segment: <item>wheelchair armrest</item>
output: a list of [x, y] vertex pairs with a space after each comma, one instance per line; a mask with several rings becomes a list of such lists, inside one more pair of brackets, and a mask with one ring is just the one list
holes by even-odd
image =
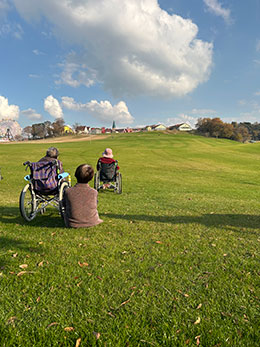
[[58, 177], [59, 181], [61, 179], [63, 179], [69, 176], [69, 173], [65, 172], [64, 172], [58, 175]]
[[24, 178], [24, 180], [29, 181], [31, 180], [31, 176], [30, 175], [26, 175]]

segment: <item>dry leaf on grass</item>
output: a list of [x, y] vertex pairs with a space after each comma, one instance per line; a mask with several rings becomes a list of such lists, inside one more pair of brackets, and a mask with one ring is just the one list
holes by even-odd
[[18, 318], [15, 316], [10, 317], [7, 321], [7, 324], [14, 324], [14, 321]]
[[39, 296], [36, 300], [37, 304], [40, 300], [40, 297]]
[[26, 273], [28, 272], [26, 271], [22, 271], [18, 273], [17, 276], [21, 276], [25, 274]]
[[86, 262], [82, 262], [82, 264], [79, 260], [78, 262], [78, 265], [81, 267], [86, 267], [90, 265]]
[[98, 332], [93, 332], [93, 333], [97, 340], [100, 338], [101, 334]]
[[196, 321], [193, 323], [196, 325], [200, 323], [201, 322], [201, 318], [199, 316]]
[[18, 255], [18, 253], [14, 253], [13, 255], [12, 253], [12, 257], [17, 257]]
[[39, 268], [40, 267], [43, 266], [44, 261], [42, 261], [37, 264]]
[[66, 327], [65, 326], [64, 331], [69, 331], [67, 332], [71, 331], [74, 331], [74, 327]]
[[156, 244], [162, 244], [162, 242], [158, 240], [154, 242], [158, 243]]
[[202, 306], [201, 302], [197, 307], [196, 309], [200, 309]]
[[19, 265], [20, 268], [24, 269], [28, 267], [28, 264], [23, 264]]
[[196, 341], [196, 344], [199, 345], [200, 343], [200, 335], [195, 337]]
[[81, 342], [81, 338], [78, 338], [76, 342], [76, 343], [75, 347], [79, 347]]
[[55, 326], [59, 324], [58, 322], [54, 322], [50, 323], [47, 327], [48, 328], [52, 326]]

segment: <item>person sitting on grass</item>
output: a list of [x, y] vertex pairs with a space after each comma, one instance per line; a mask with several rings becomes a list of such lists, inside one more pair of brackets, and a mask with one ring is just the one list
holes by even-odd
[[111, 177], [109, 177], [108, 178], [110, 169], [109, 169], [112, 165], [116, 165], [116, 171], [120, 170], [119, 169], [118, 162], [114, 159], [113, 158], [113, 153], [111, 148], [106, 148], [104, 152], [102, 153], [102, 157], [99, 158], [97, 164], [97, 168], [98, 172], [101, 168], [103, 163], [108, 169], [106, 173], [105, 171], [107, 170], [103, 170], [102, 175], [104, 175], [105, 176], [103, 180], [104, 183], [102, 187], [104, 189], [111, 187], [109, 182], [111, 179]]
[[103, 222], [99, 217], [97, 209], [97, 200], [98, 192], [94, 189], [89, 186], [88, 183], [93, 178], [94, 174], [94, 170], [89, 164], [83, 164], [78, 166], [75, 172], [75, 176], [77, 180], [76, 185], [71, 188], [69, 188], [65, 191], [63, 201], [64, 209], [65, 207], [64, 219], [66, 227], [78, 228], [85, 227], [89, 227], [97, 225]]

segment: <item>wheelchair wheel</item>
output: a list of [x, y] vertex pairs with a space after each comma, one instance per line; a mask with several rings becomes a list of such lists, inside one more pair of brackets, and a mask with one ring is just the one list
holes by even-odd
[[122, 176], [120, 172], [119, 172], [116, 177], [116, 187], [115, 191], [119, 194], [123, 193], [122, 192]]
[[20, 199], [19, 204], [20, 212], [23, 218], [27, 221], [32, 221], [36, 216], [36, 205], [37, 205], [36, 201], [36, 197], [34, 192], [32, 191], [31, 186], [30, 184], [27, 184], [23, 189], [20, 195]]
[[98, 172], [96, 172], [94, 176], [94, 189], [98, 190], [97, 191], [99, 190], [100, 182], [100, 173]]
[[64, 217], [65, 209], [63, 203], [63, 199], [65, 190], [68, 188], [69, 188], [69, 183], [65, 181], [61, 183], [59, 190], [59, 211], [63, 219]]

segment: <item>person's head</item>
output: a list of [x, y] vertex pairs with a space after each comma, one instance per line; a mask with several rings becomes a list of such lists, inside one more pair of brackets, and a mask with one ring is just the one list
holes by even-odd
[[113, 158], [113, 156], [112, 149], [110, 148], [106, 148], [104, 152], [102, 153], [103, 157], [109, 158]]
[[78, 166], [75, 172], [75, 176], [76, 178], [78, 183], [88, 183], [92, 179], [94, 175], [94, 171], [92, 167], [90, 165], [86, 164], [80, 164], [82, 165]]
[[54, 147], [51, 147], [47, 149], [46, 156], [50, 157], [51, 158], [57, 159], [59, 154], [59, 153], [58, 149]]

